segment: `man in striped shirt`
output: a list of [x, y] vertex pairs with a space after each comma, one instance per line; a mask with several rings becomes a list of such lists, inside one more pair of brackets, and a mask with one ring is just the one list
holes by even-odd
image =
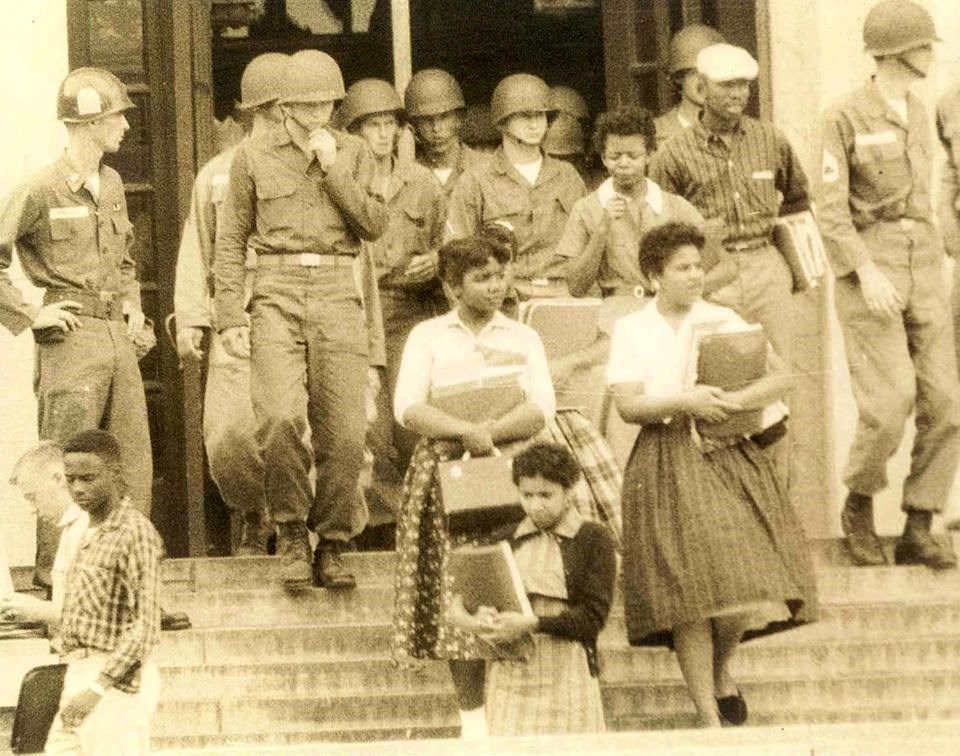
[[89, 515], [89, 526], [67, 575], [60, 631], [64, 660], [69, 664], [59, 708], [46, 743], [46, 753], [145, 753], [149, 751], [149, 723], [159, 695], [159, 673], [149, 658], [160, 637], [159, 579], [162, 542], [148, 519], [131, 506], [125, 506], [121, 493], [119, 443], [109, 432], [93, 430], [77, 434], [64, 445], [64, 464], [67, 483], [77, 505]]
[[808, 183], [802, 167], [786, 138], [773, 126], [742, 114], [749, 100], [751, 83], [758, 75], [758, 64], [745, 49], [722, 43], [703, 48], [696, 61], [703, 82], [704, 108], [697, 123], [662, 146], [651, 160], [648, 176], [665, 190], [689, 200], [708, 221], [717, 219], [725, 225], [724, 245], [732, 254], [738, 270], [736, 280], [710, 295], [711, 301], [733, 308], [748, 321], [761, 323], [775, 350], [785, 359], [789, 359], [791, 309], [787, 306], [794, 286], [789, 268], [770, 240], [775, 220], [780, 215], [809, 209]]

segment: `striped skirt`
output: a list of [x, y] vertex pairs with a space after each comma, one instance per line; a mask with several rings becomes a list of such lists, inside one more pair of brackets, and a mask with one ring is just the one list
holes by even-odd
[[[490, 735], [532, 735], [596, 733], [605, 731], [604, 715], [598, 678], [590, 676], [585, 649], [579, 642], [540, 633], [534, 635], [535, 649], [529, 661], [488, 661], [486, 685], [486, 716]], [[539, 615], [555, 615], [564, 609], [566, 601], [531, 595], [532, 610]]]
[[645, 427], [639, 435], [624, 476], [623, 507], [624, 529], [624, 598], [628, 638], [633, 645], [672, 645], [672, 628], [744, 608], [775, 606], [780, 611], [765, 615], [745, 634], [744, 639], [784, 630], [816, 619], [818, 609], [814, 574], [801, 525], [777, 479], [770, 458], [750, 440], [705, 454], [693, 441], [687, 423], [676, 421], [670, 424]]

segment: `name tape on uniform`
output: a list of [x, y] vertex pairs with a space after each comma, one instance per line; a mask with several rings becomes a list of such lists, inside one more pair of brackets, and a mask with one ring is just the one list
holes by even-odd
[[768, 170], [761, 170], [752, 172], [752, 179], [757, 180], [774, 180], [774, 175], [772, 170], [766, 169]]
[[855, 134], [855, 144], [859, 146], [870, 146], [888, 144], [893, 144], [897, 142], [896, 133], [890, 129], [885, 131], [869, 133], [859, 133]]
[[89, 216], [89, 207], [85, 206], [73, 206], [69, 207], [57, 207], [49, 209], [49, 220], [73, 219], [87, 217]]

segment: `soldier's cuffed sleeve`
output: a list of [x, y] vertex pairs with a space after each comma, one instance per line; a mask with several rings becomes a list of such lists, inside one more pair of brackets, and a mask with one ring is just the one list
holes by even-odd
[[946, 152], [940, 186], [938, 216], [946, 252], [956, 260], [960, 260], [960, 88], [949, 93], [940, 103], [937, 110], [937, 133]]
[[162, 554], [162, 544], [159, 537], [146, 518], [136, 518], [135, 525], [127, 535], [128, 543], [120, 563], [122, 575], [132, 611], [132, 619], [120, 636], [115, 648], [100, 672], [115, 681], [128, 681], [131, 673], [145, 661], [160, 639], [160, 561]]
[[208, 283], [216, 236], [216, 221], [215, 208], [210, 200], [209, 187], [205, 180], [206, 176], [201, 172], [192, 190], [190, 209], [183, 229], [177, 258], [174, 297], [174, 308], [178, 329], [193, 327], [210, 327], [212, 323], [210, 289]]
[[256, 219], [256, 188], [248, 164], [246, 153], [242, 145], [237, 150], [231, 168], [226, 196], [222, 206], [219, 232], [216, 236], [214, 265], [215, 277], [215, 324], [218, 331], [247, 324], [245, 309], [245, 263], [247, 242], [255, 227]]
[[26, 301], [21, 290], [14, 285], [9, 276], [9, 270], [14, 246], [36, 226], [40, 216], [39, 208], [32, 200], [29, 186], [25, 185], [17, 189], [4, 199], [0, 208], [0, 324], [15, 335], [29, 328], [38, 315], [38, 309]]
[[784, 135], [777, 131], [776, 135], [778, 155], [778, 165], [776, 186], [783, 198], [780, 210], [780, 216], [810, 210], [811, 202], [809, 183], [801, 163], [791, 145]]
[[363, 144], [353, 156], [345, 150], [339, 151], [337, 159], [321, 181], [322, 186], [342, 213], [345, 221], [358, 238], [368, 241], [377, 240], [386, 230], [389, 220], [389, 213], [384, 201], [371, 190], [376, 171], [375, 161], [368, 148]]
[[839, 277], [847, 275], [871, 259], [869, 251], [857, 232], [852, 219], [849, 194], [849, 145], [853, 144], [853, 135], [846, 129], [841, 115], [834, 109], [825, 114], [822, 126], [822, 152], [821, 156], [817, 220], [834, 273]]
[[367, 244], [362, 244], [358, 256], [360, 286], [368, 338], [368, 362], [369, 366], [386, 367], [385, 335], [384, 333], [382, 307], [379, 292], [376, 267], [371, 246]]
[[142, 310], [140, 291], [140, 286], [136, 273], [136, 263], [132, 254], [135, 237], [133, 226], [129, 221], [128, 211], [124, 192], [121, 187], [120, 193], [122, 212], [122, 217], [127, 223], [127, 229], [123, 243], [124, 252], [119, 264], [120, 278], [119, 290], [122, 302], [128, 303], [133, 310]]

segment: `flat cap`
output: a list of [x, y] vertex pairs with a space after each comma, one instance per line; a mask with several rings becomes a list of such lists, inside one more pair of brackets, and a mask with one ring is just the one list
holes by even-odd
[[697, 70], [702, 74], [713, 81], [721, 82], [736, 80], [753, 80], [757, 78], [759, 71], [759, 65], [749, 52], [743, 48], [725, 43], [717, 43], [704, 48], [697, 56]]

